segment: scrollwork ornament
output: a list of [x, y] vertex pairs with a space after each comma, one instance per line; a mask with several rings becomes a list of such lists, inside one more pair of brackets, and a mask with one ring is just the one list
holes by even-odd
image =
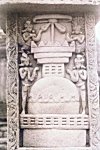
[[7, 140], [8, 145], [8, 147], [7, 145], [8, 150], [13, 150], [17, 149], [18, 141], [18, 82], [18, 78], [17, 73], [18, 75], [18, 69], [17, 62], [18, 58], [17, 41], [17, 24], [16, 22], [17, 18], [14, 14], [13, 16], [8, 16], [7, 21], [7, 108], [8, 124], [8, 142]]
[[87, 64], [88, 74], [88, 96], [89, 106], [90, 122], [90, 144], [93, 150], [99, 150], [100, 148], [100, 147], [98, 147], [99, 142], [100, 144], [100, 138], [98, 138], [98, 134], [100, 134], [100, 128], [98, 130], [98, 127], [100, 127], [100, 123], [99, 125], [100, 122], [97, 121], [99, 116], [99, 96], [98, 81], [97, 68], [97, 64], [96, 59], [97, 61], [97, 56], [95, 48], [95, 28], [94, 30], [95, 24], [95, 16], [92, 14], [86, 14], [85, 17], [86, 36], [86, 50], [87, 62], [88, 66]]

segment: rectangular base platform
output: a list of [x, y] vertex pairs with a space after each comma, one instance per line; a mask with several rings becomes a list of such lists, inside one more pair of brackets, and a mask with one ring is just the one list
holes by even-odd
[[40, 147], [44, 147], [48, 148], [51, 147], [51, 148], [55, 147], [59, 148], [60, 147], [76, 147], [80, 146], [81, 147], [85, 147], [86, 145], [86, 130], [65, 130], [61, 129], [63, 130], [57, 129], [34, 129], [36, 130], [32, 129], [31, 130], [29, 129], [25, 129], [23, 132], [23, 146], [26, 147], [36, 147], [36, 148]]

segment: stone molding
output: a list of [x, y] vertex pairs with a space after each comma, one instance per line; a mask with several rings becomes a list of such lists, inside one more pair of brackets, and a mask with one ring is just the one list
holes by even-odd
[[49, 1], [45, 0], [35, 0], [31, 2], [29, 1], [31, 0], [21, 0], [23, 1], [15, 0], [16, 1], [12, 0], [7, 0], [5, 1], [1, 0], [0, 2], [1, 6], [3, 4], [9, 3], [10, 4], [25, 3], [40, 4], [78, 4], [85, 5], [83, 4], [95, 5], [99, 5], [100, 4], [100, 0], [57, 0], [59, 1], [53, 0], [47, 0]]

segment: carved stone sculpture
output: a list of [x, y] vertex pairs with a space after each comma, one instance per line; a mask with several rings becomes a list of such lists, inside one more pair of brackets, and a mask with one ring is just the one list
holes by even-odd
[[29, 90], [30, 92], [30, 87], [32, 86], [33, 82], [36, 78], [37, 76], [37, 72], [39, 69], [40, 68], [36, 67], [35, 68], [33, 71], [32, 67], [29, 67], [30, 63], [29, 60], [29, 56], [28, 58], [27, 54], [23, 53], [21, 59], [21, 66], [24, 66], [19, 69], [19, 73], [21, 78], [22, 84], [22, 114], [25, 114], [25, 110], [26, 102], [28, 98]]
[[67, 69], [67, 73], [69, 74], [71, 79], [76, 85], [79, 91], [80, 99], [80, 103], [82, 100], [82, 114], [85, 114], [86, 102], [86, 84], [87, 74], [86, 67], [84, 65], [85, 60], [83, 56], [84, 55], [78, 54], [77, 54], [74, 61], [75, 65], [76, 66], [72, 69], [74, 70], [71, 70]]
[[[61, 34], [65, 34], [67, 31], [67, 30], [65, 25], [61, 23], [61, 19], [62, 21], [65, 20], [66, 20], [66, 24], [67, 23], [72, 21], [72, 17], [67, 15], [63, 15], [55, 14], [52, 15], [50, 14], [46, 15], [40, 15], [36, 16], [33, 20], [34, 23], [45, 23], [49, 28], [50, 26], [50, 40], [47, 45], [51, 46], [55, 46], [53, 45], [57, 46], [61, 46], [61, 42], [56, 41], [56, 34], [55, 36], [56, 30]], [[65, 46], [68, 46], [68, 44], [66, 40], [67, 45]]]
[[[99, 137], [100, 127], [97, 121], [99, 114], [99, 106], [97, 77], [96, 54], [94, 44], [95, 38], [94, 34], [95, 16], [88, 14], [83, 15], [83, 13], [78, 16], [78, 14], [73, 14], [69, 16], [65, 12], [65, 15], [61, 14], [56, 14], [36, 15], [33, 20], [33, 24], [31, 21], [26, 21], [23, 29], [23, 22], [26, 20], [31, 20], [34, 15], [29, 17], [29, 16], [23, 18], [23, 16], [13, 17], [12, 23], [8, 21], [7, 26], [7, 41], [8, 79], [7, 101], [8, 113], [8, 150], [26, 150], [33, 149], [31, 150], [40, 149], [42, 150], [47, 149], [51, 149], [82, 150], [99, 150]], [[21, 34], [17, 39], [17, 36], [20, 32]], [[20, 103], [22, 107], [20, 111]], [[39, 68], [35, 66], [39, 65]]]
[[33, 41], [32, 44], [34, 47], [37, 47], [37, 42], [40, 41], [42, 33], [43, 32], [47, 30], [48, 26], [41, 26], [38, 32], [38, 34], [36, 34], [35, 29], [34, 31], [33, 24], [30, 22], [32, 21], [27, 20], [29, 21], [26, 21], [25, 25], [24, 23], [24, 29], [22, 31], [22, 38], [19, 34], [19, 44], [22, 46], [21, 50], [24, 51], [30, 51], [31, 47], [31, 41]]
[[71, 35], [68, 33], [67, 32], [66, 38], [69, 43], [73, 41], [75, 41], [76, 49], [76, 53], [80, 53], [84, 52], [85, 48], [84, 43], [85, 45], [84, 40], [85, 42], [85, 36], [82, 32], [81, 30], [81, 26], [76, 23], [73, 25], [73, 29]]

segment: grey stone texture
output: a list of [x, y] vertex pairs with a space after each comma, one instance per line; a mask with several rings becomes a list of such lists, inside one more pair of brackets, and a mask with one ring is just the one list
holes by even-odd
[[7, 148], [7, 123], [6, 119], [0, 119], [0, 149], [2, 150], [6, 150]]
[[16, 3], [14, 4], [19, 3], [31, 3], [36, 4], [34, 3], [41, 4], [73, 4], [71, 5], [78, 4], [90, 4], [88, 5], [93, 4], [91, 5], [99, 4], [100, 2], [100, 0], [66, 0], [68, 1], [64, 0], [56, 0], [58, 1], [52, 0], [47, 0], [49, 1], [45, 0], [35, 0], [30, 2], [30, 0], [21, 0], [23, 1], [15, 0], [5, 0], [7, 1], [0, 0], [0, 3], [3, 4], [9, 3], [12, 4]]
[[[99, 137], [100, 132], [99, 113], [99, 95], [98, 91], [97, 58], [95, 46], [95, 35], [94, 31], [95, 23], [95, 14], [93, 10], [100, 2], [95, 0], [91, 1], [72, 1], [58, 0], [56, 3], [54, 0], [44, 1], [34, 1], [29, 4], [29, 1], [1, 1], [1, 4], [4, 8], [4, 12], [10, 11], [14, 12], [15, 9], [16, 14], [9, 14], [7, 18], [7, 35], [6, 33], [7, 41], [6, 43], [7, 53], [7, 106], [8, 110], [7, 115], [8, 119], [8, 123], [6, 128], [6, 121], [4, 118], [0, 120], [0, 149], [5, 150], [17, 150], [54, 149], [63, 149], [62, 146], [66, 150], [100, 150]], [[1, 59], [5, 56], [4, 51], [6, 46], [1, 44]], [[66, 15], [70, 12], [76, 12], [77, 8], [82, 8], [81, 13]], [[28, 14], [28, 10], [33, 15], [32, 11], [33, 7], [35, 13], [34, 17]], [[49, 13], [42, 15], [38, 15], [38, 13], [43, 11], [45, 7], [44, 11]], [[17, 12], [22, 12], [27, 12], [23, 15], [17, 15]], [[15, 4], [11, 11], [12, 6], [9, 4]], [[92, 12], [87, 12], [89, 7]], [[19, 8], [21, 2], [23, 6]], [[39, 8], [36, 15], [37, 6]], [[4, 7], [8, 5], [7, 10]], [[58, 11], [59, 7], [62, 9]], [[51, 14], [52, 11], [56, 13]], [[58, 5], [62, 3], [62, 6]], [[72, 4], [69, 8], [69, 4]], [[69, 11], [71, 7], [73, 9]], [[28, 6], [26, 10], [24, 9]], [[66, 14], [61, 14], [66, 12]]]
[[6, 116], [7, 118], [6, 113], [7, 109], [6, 102], [6, 60], [7, 62], [6, 57], [6, 36], [2, 29], [0, 27], [0, 71], [1, 69], [0, 73], [1, 71], [0, 80], [0, 150], [7, 150], [7, 121]]

